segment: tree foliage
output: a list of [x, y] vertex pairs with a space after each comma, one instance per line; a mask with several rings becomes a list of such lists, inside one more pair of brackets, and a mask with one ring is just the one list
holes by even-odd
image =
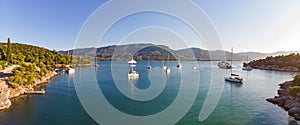
[[294, 78], [292, 82], [291, 86], [288, 90], [289, 94], [293, 96], [296, 96], [298, 92], [299, 94], [300, 92], [300, 74], [296, 74], [298, 75], [294, 76]]
[[298, 75], [294, 76], [294, 78], [292, 82], [292, 86], [300, 86], [300, 74], [296, 74]]
[[11, 45], [10, 38], [8, 38], [6, 52], [7, 62], [10, 63], [12, 62], [12, 56], [11, 49]]
[[[30, 63], [34, 63], [38, 65], [41, 63], [45, 64], [47, 66], [52, 66], [55, 64], [69, 64], [74, 63], [87, 64], [91, 64], [92, 62], [90, 59], [81, 57], [79, 58], [75, 57], [71, 55], [61, 54], [62, 53], [55, 51], [57, 50], [49, 50], [42, 47], [35, 46], [23, 44], [15, 43], [10, 43], [10, 39], [8, 39], [8, 43], [0, 43], [0, 62], [1, 60], [0, 65], [4, 68], [3, 66], [7, 66], [1, 64], [6, 64], [5, 62], [9, 63], [7, 64], [13, 64], [11, 63], [17, 64], [21, 64], [25, 62]], [[79, 60], [76, 59], [81, 59]]]
[[264, 59], [260, 59], [252, 61], [247, 64], [244, 64], [244, 66], [250, 66], [256, 68], [254, 67], [267, 66], [277, 66], [278, 68], [293, 67], [298, 69], [299, 71], [300, 69], [300, 54], [298, 53], [292, 53], [288, 55], [283, 55], [272, 57], [274, 56], [268, 56], [268, 57]]

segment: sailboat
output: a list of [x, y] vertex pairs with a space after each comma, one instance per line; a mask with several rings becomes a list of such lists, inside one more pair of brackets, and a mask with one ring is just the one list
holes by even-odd
[[97, 64], [97, 56], [95, 56], [95, 60], [94, 61], [95, 67], [96, 67], [100, 66]]
[[[192, 68], [194, 70], [198, 69], [197, 68], [193, 63]], [[197, 62], [197, 59], [192, 58], [193, 62]]]
[[148, 65], [146, 67], [147, 69], [151, 69], [153, 67], [150, 66], [149, 59], [149, 55], [148, 58]]
[[232, 65], [225, 61], [222, 61], [218, 62], [218, 67], [222, 69], [232, 69], [233, 68]]
[[169, 53], [168, 55], [167, 64], [166, 73], [170, 73], [171, 71], [170, 67], [169, 66]]
[[162, 69], [165, 70], [167, 69], [167, 66], [164, 65], [164, 54], [163, 56], [162, 65]]
[[128, 74], [128, 78], [138, 78], [139, 76], [138, 71], [137, 73], [134, 69], [135, 66], [136, 68], [136, 63], [137, 63], [133, 58], [132, 56], [132, 59], [129, 61], [128, 61], [130, 68], [130, 70]]
[[[230, 76], [226, 77], [225, 78], [226, 81], [237, 83], [243, 83], [243, 78], [240, 76], [236, 74], [234, 74], [232, 73], [232, 69], [231, 67], [231, 72]], [[232, 51], [231, 54], [231, 66], [232, 64], [232, 58], [233, 48], [230, 50]]]
[[180, 68], [178, 69], [182, 68], [182, 65], [180, 63], [180, 55], [179, 57], [179, 63], [177, 64], [177, 68]]
[[[243, 67], [242, 70], [248, 71], [252, 71], [253, 68], [250, 66], [245, 66], [247, 67]], [[248, 58], [248, 52], [247, 55], [247, 64], [249, 59]]]
[[[65, 67], [67, 68], [66, 71], [68, 74], [72, 74], [75, 73], [75, 69], [71, 67], [73, 66], [71, 65], [72, 59], [72, 58], [71, 56], [71, 61], [68, 63], [70, 64]], [[69, 50], [68, 52], [68, 59], [69, 57]]]

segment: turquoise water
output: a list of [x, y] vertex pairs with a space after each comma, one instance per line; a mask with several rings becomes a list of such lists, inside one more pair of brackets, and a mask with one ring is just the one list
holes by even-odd
[[[93, 94], [96, 90], [95, 88], [89, 88], [91, 79], [88, 77], [96, 74], [98, 83], [102, 92], [113, 107], [123, 113], [130, 114], [136, 116], [143, 116], [154, 115], [164, 110], [174, 102], [181, 88], [191, 90], [186, 94], [192, 94], [195, 84], [191, 81], [196, 80], [193, 75], [197, 74], [200, 77], [199, 90], [195, 99], [191, 98], [183, 98], [187, 100], [180, 103], [187, 106], [189, 101], [193, 101], [192, 106], [184, 116], [177, 124], [179, 125], [212, 124], [233, 125], [237, 124], [254, 125], [264, 124], [281, 125], [288, 124], [294, 122], [293, 118], [289, 117], [285, 110], [264, 100], [267, 98], [275, 96], [278, 88], [278, 84], [291, 79], [296, 73], [255, 70], [249, 72], [241, 70], [242, 62], [234, 62], [234, 67], [233, 72], [242, 75], [245, 80], [244, 84], [233, 84], [224, 81], [224, 76], [230, 73], [230, 70], [218, 69], [215, 62], [207, 62], [203, 61], [198, 63], [198, 70], [192, 70], [192, 62], [180, 62], [184, 67], [180, 70], [176, 68], [177, 62], [170, 62], [171, 73], [168, 75], [157, 72], [161, 66], [161, 62], [151, 62], [152, 68], [151, 72], [145, 69], [147, 62], [138, 62], [136, 70], [139, 72], [140, 76], [138, 80], [128, 81], [127, 77], [128, 67], [126, 62], [114, 62], [112, 68], [110, 62], [99, 62], [100, 67], [82, 67], [76, 69], [76, 76], [80, 76], [82, 81], [88, 81], [86, 82], [76, 83], [77, 87], [85, 87], [85, 93]], [[52, 79], [50, 83], [42, 87], [48, 92], [44, 95], [25, 95], [12, 100], [13, 105], [10, 109], [0, 111], [0, 125], [7, 124], [12, 125], [66, 124], [78, 125], [85, 124], [97, 124], [96, 120], [93, 119], [81, 104], [76, 94], [75, 88], [73, 80], [74, 75], [69, 75], [64, 73]], [[198, 119], [199, 113], [209, 90], [211, 79], [224, 87], [219, 101], [216, 107], [210, 116], [203, 121], [199, 122]], [[165, 85], [161, 92], [155, 98], [145, 101], [139, 101], [131, 99], [118, 90], [118, 87], [122, 87], [123, 90], [129, 92], [132, 98], [138, 98], [138, 89], [143, 90], [147, 90], [152, 85], [150, 77], [166, 79], [157, 81], [165, 82]], [[212, 86], [213, 93], [219, 93], [220, 86]], [[181, 83], [183, 77], [188, 78], [189, 82]], [[120, 82], [121, 86], [116, 86], [114, 80]], [[111, 73], [111, 69], [117, 69], [117, 72]], [[181, 108], [171, 110], [181, 112]], [[155, 90], [159, 89], [158, 86], [154, 86]], [[103, 106], [97, 105], [99, 109]], [[148, 121], [144, 124], [151, 124]]]

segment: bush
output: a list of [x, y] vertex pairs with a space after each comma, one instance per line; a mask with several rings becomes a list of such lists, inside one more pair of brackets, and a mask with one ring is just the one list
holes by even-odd
[[300, 74], [296, 74], [298, 75], [294, 76], [294, 80], [292, 82], [292, 86], [300, 86]]
[[7, 68], [8, 63], [6, 61], [2, 60], [0, 60], [0, 65], [2, 69], [1, 70], [5, 69], [6, 66]]
[[296, 93], [300, 93], [300, 86], [293, 86], [289, 88], [288, 91], [290, 95], [295, 96], [298, 94]]

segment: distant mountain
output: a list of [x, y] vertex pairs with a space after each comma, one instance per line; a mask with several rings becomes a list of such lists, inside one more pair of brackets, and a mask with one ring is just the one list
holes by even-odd
[[249, 52], [233, 53], [226, 51], [220, 50], [210, 51], [198, 48], [189, 48], [177, 50], [172, 49], [167, 46], [162, 45], [146, 44], [129, 44], [127, 45], [115, 45], [103, 47], [95, 48], [86, 48], [64, 51], [60, 51], [61, 53], [66, 54], [69, 52], [71, 54], [88, 57], [94, 57], [96, 56], [98, 60], [124, 60], [122, 61], [129, 60], [132, 56], [139, 61], [144, 60], [144, 61], [149, 59], [152, 60], [166, 60], [169, 54], [169, 60], [175, 60], [180, 57], [180, 60], [223, 60], [225, 55], [227, 60], [243, 61], [249, 60], [254, 60], [264, 58], [268, 56], [287, 55], [291, 53], [300, 53], [296, 51], [291, 51], [287, 52], [283, 51], [281, 52], [269, 53]]

